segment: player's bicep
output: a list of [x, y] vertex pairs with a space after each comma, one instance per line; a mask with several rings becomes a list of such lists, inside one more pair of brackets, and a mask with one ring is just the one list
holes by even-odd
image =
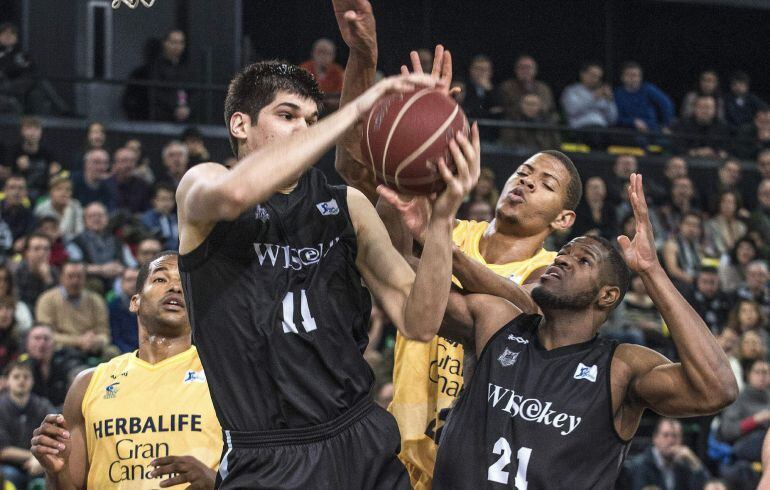
[[70, 478], [75, 486], [80, 489], [86, 488], [89, 465], [87, 453], [85, 421], [82, 410], [82, 406], [85, 395], [92, 378], [94, 370], [90, 369], [80, 373], [73, 382], [66, 396], [62, 413], [65, 419], [70, 434], [71, 448], [69, 463]]
[[703, 401], [698, 393], [688, 380], [680, 363], [674, 363], [661, 354], [640, 346], [624, 345], [617, 348], [624, 348], [634, 359], [631, 364], [632, 376], [629, 386], [628, 397], [633, 403], [652, 410], [662, 415], [675, 417], [704, 415], [710, 412], [703, 406]]
[[356, 265], [370, 291], [394, 323], [400, 327], [399, 323], [402, 318], [404, 306], [414, 280], [414, 273], [406, 261], [393, 247], [387, 232], [370, 201], [360, 191], [349, 187], [347, 200], [351, 218], [356, 232], [357, 242], [357, 254]]

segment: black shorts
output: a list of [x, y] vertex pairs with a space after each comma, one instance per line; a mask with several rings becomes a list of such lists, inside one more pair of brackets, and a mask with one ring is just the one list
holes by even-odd
[[315, 427], [274, 431], [252, 432], [224, 431], [225, 448], [215, 487], [219, 489], [403, 489], [410, 489], [408, 474], [397, 456], [400, 449], [400, 437], [396, 421], [390, 414], [366, 398], [336, 419]]

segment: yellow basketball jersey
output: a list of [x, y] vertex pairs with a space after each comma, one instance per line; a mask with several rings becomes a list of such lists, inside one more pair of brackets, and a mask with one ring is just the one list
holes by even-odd
[[[461, 345], [438, 336], [428, 343], [411, 341], [397, 335], [394, 357], [394, 395], [389, 410], [397, 420], [402, 440], [400, 457], [409, 472], [413, 487], [417, 489], [430, 489], [437, 447], [435, 440], [463, 383], [463, 349]], [[479, 241], [490, 224], [485, 222], [459, 221], [452, 233], [454, 242], [466, 255], [480, 262], [494, 272], [519, 284], [523, 283], [533, 271], [551, 264], [557, 253], [540, 249], [531, 259], [503, 264], [487, 264], [479, 250]], [[457, 278], [452, 280], [459, 285]]]
[[153, 459], [168, 456], [193, 456], [213, 469], [217, 469], [222, 449], [221, 429], [215, 414], [203, 369], [196, 348], [192, 348], [156, 364], [150, 364], [138, 358], [135, 352], [122, 355], [98, 366], [93, 374], [82, 403], [89, 463], [88, 488], [158, 489], [161, 479], [147, 476], [154, 469], [149, 465]]

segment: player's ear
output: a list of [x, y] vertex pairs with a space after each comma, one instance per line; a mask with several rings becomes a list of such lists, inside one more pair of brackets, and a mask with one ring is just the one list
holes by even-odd
[[620, 288], [616, 286], [604, 286], [600, 288], [598, 296], [598, 305], [601, 310], [609, 310], [613, 308], [620, 299]]
[[131, 297], [129, 308], [129, 312], [130, 311], [133, 313], [137, 313], [140, 305], [140, 301], [141, 299], [139, 294], [136, 294]]
[[238, 139], [245, 140], [247, 137], [249, 128], [251, 127], [251, 118], [247, 114], [240, 112], [235, 112], [230, 118], [229, 125], [229, 129], [232, 136]]
[[550, 224], [551, 229], [554, 231], [566, 231], [570, 229], [574, 223], [576, 215], [574, 211], [565, 209], [561, 211], [557, 216]]

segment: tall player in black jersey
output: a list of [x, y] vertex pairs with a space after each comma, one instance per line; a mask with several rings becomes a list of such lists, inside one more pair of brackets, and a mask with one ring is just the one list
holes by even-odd
[[214, 163], [197, 165], [184, 176], [177, 191], [180, 228], [180, 268], [193, 333], [207, 377], [217, 415], [224, 430], [225, 449], [218, 478], [220, 488], [380, 488], [409, 487], [408, 476], [397, 458], [399, 435], [394, 418], [369, 399], [374, 376], [361, 355], [366, 347], [371, 293], [405, 337], [428, 341], [437, 333], [449, 294], [451, 271], [451, 230], [454, 216], [464, 196], [476, 182], [479, 172], [478, 128], [473, 126], [471, 139], [459, 134], [449, 145], [458, 173], [453, 175], [442, 160], [438, 168], [448, 188], [435, 198], [424, 259], [415, 273], [392, 246], [386, 230], [370, 202], [355, 188], [328, 185], [322, 173], [310, 167], [382, 96], [437, 84], [427, 75], [398, 76], [381, 81], [330, 116], [317, 123], [321, 95], [314, 80], [306, 72], [286, 63], [255, 63], [238, 73], [229, 86], [225, 109], [232, 145], [240, 160], [231, 170]]
[[[638, 227], [633, 242], [624, 236], [618, 238], [623, 257], [607, 240], [580, 236], [563, 247], [531, 293], [542, 314], [529, 316], [507, 301], [490, 295], [451, 295], [447, 322], [440, 333], [474, 346], [479, 359], [473, 378], [451, 412], [438, 450], [433, 488], [506, 488], [528, 489], [553, 488], [612, 488], [643, 411], [648, 408], [664, 415], [678, 417], [713, 413], [735, 400], [738, 388], [728, 360], [704, 322], [680, 295], [658, 262], [640, 176], [633, 174], [629, 191]], [[652, 350], [637, 345], [613, 343], [597, 336], [598, 329], [626, 292], [629, 275], [627, 265], [641, 276], [649, 293], [667, 324], [682, 360], [675, 364]]]

